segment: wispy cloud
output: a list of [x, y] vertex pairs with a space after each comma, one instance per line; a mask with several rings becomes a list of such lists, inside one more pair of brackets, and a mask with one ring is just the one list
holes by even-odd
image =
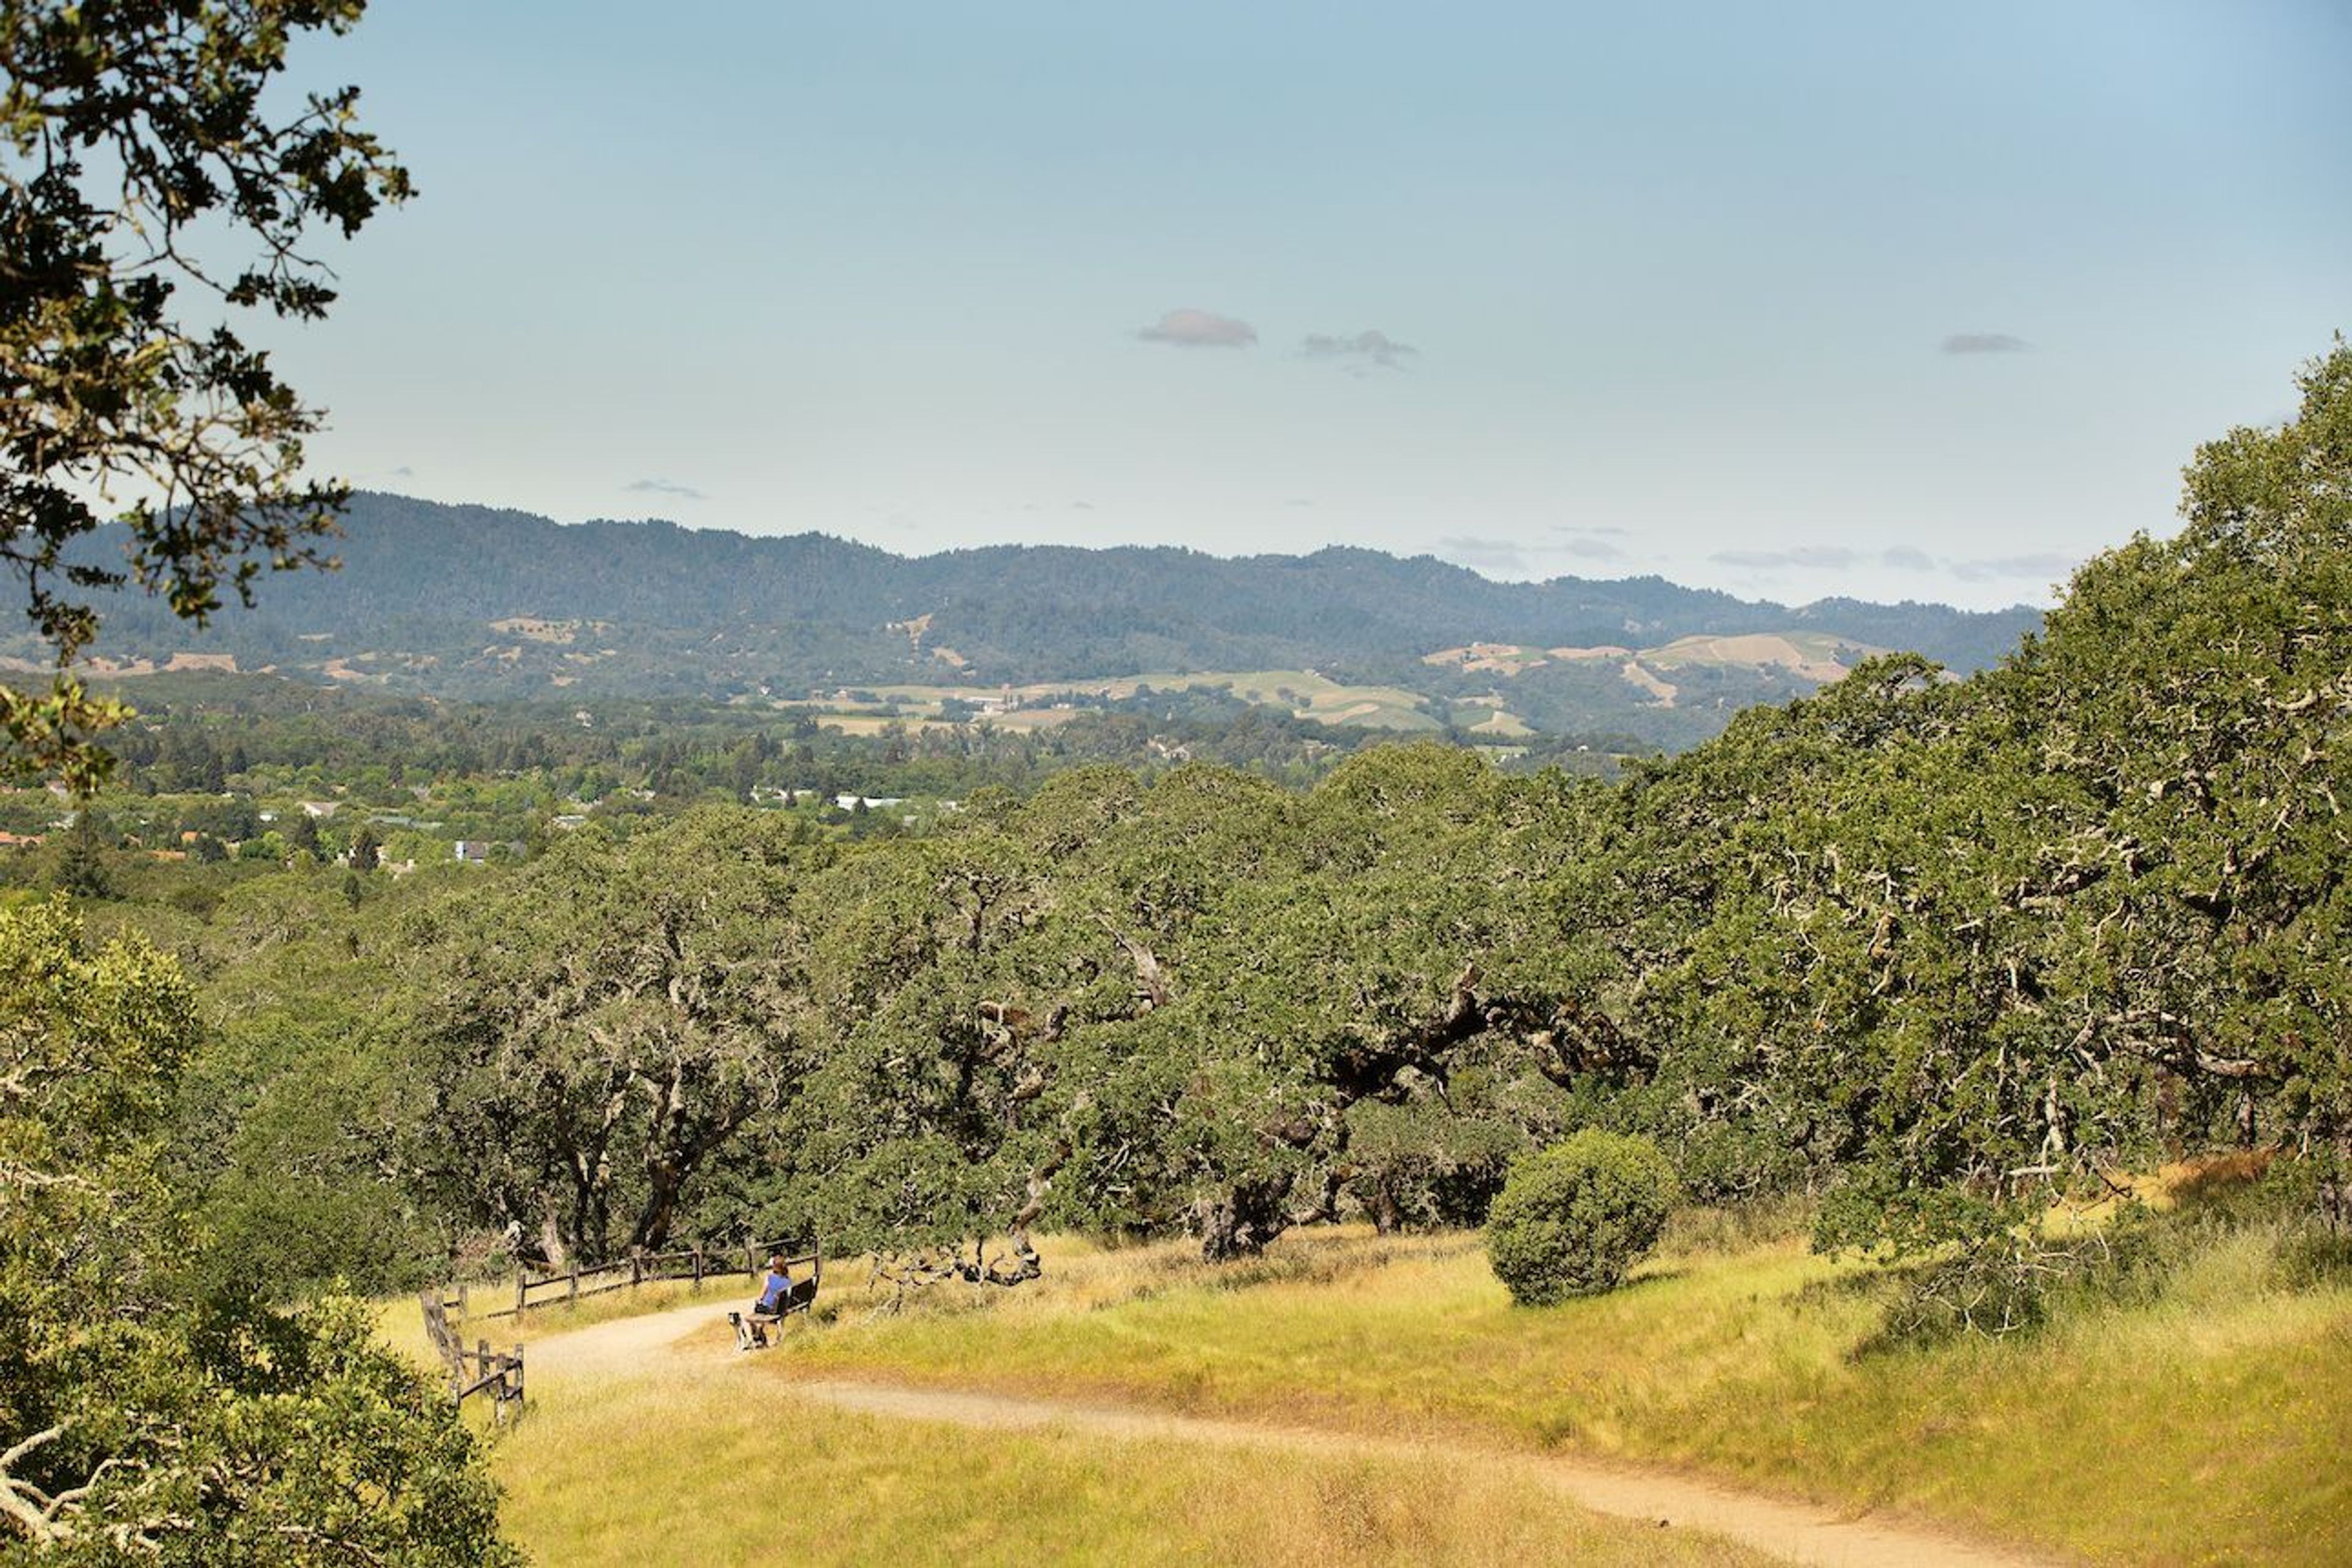
[[2032, 579], [2045, 584], [2068, 576], [2078, 563], [2076, 558], [2056, 553], [2032, 553], [2011, 556], [1953, 561], [1947, 567], [1959, 580], [1972, 582]]
[[1466, 536], [1452, 536], [1437, 540], [1435, 552], [1441, 558], [1475, 570], [1526, 574], [1528, 569], [1522, 547], [1514, 542]]
[[1588, 536], [1578, 536], [1570, 538], [1556, 549], [1559, 553], [1581, 560], [1600, 562], [1623, 560], [1626, 554], [1620, 547], [1605, 539]]
[[392, 477], [404, 479], [415, 477], [415, 470], [409, 465], [404, 464], [393, 468]]
[[1369, 329], [1349, 335], [1311, 334], [1304, 340], [1301, 353], [1308, 358], [1339, 362], [1352, 368], [1379, 367], [1402, 370], [1403, 359], [1417, 355], [1419, 351], [1412, 345], [1397, 342], [1377, 329]]
[[1965, 332], [1948, 336], [1941, 342], [1941, 352], [1948, 355], [2013, 353], [2029, 351], [2032, 345], [2024, 339], [2005, 332]]
[[646, 478], [633, 481], [624, 488], [629, 492], [656, 494], [681, 500], [698, 500], [706, 499], [703, 493], [695, 488], [666, 479], [656, 478]]
[[1799, 547], [1781, 551], [1736, 551], [1717, 552], [1708, 558], [1713, 563], [1756, 570], [1846, 570], [1856, 564], [1860, 558], [1855, 551], [1835, 547]]
[[1628, 531], [1624, 527], [1615, 525], [1555, 524], [1551, 531], [1562, 534], [1624, 537]]
[[1134, 335], [1141, 341], [1185, 348], [1212, 347], [1235, 348], [1252, 346], [1258, 341], [1255, 330], [1244, 321], [1196, 309], [1186, 308], [1169, 310], [1155, 324], [1139, 330]]
[[1780, 550], [1747, 550], [1717, 552], [1707, 558], [1714, 564], [1757, 571], [1847, 571], [1862, 566], [1919, 574], [1941, 573], [1956, 580], [1971, 583], [2033, 580], [2045, 584], [2069, 575], [2077, 563], [2074, 558], [2056, 553], [2024, 553], [2001, 557], [1940, 558], [1915, 546], [1904, 545], [1872, 551], [1828, 546], [1801, 546]]

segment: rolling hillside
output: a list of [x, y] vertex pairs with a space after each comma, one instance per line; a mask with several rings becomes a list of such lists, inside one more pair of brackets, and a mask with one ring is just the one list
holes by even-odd
[[[874, 685], [984, 691], [1138, 678], [1220, 685], [1269, 702], [1284, 680], [1230, 672], [1297, 672], [1295, 712], [1403, 728], [1457, 727], [1487, 734], [1617, 731], [1674, 747], [1711, 733], [1738, 707], [1806, 691], [1872, 649], [1912, 648], [1962, 670], [1990, 663], [2040, 620], [2030, 609], [1978, 615], [1931, 605], [1751, 603], [1652, 578], [1501, 584], [1426, 556], [1405, 560], [1359, 548], [1229, 560], [1176, 548], [994, 547], [911, 558], [815, 533], [761, 539], [656, 521], [563, 524], [524, 513], [362, 493], [348, 512], [338, 572], [268, 578], [257, 608], [228, 612], [194, 636], [150, 601], [124, 598], [105, 606], [104, 668], [124, 674], [194, 661], [472, 700], [578, 694], [805, 701]], [[1377, 689], [1360, 701], [1322, 689], [1333, 686]]]

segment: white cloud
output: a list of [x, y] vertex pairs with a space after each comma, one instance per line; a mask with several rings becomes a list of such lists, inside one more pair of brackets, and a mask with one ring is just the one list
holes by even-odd
[[1969, 582], [2032, 579], [2043, 584], [2068, 577], [2079, 563], [2075, 557], [2054, 553], [2034, 553], [2011, 556], [1954, 561], [1948, 563], [1954, 577]]
[[1135, 335], [1141, 341], [1165, 343], [1178, 347], [1248, 347], [1258, 342], [1255, 329], [1242, 321], [1195, 309], [1184, 308], [1167, 311], [1156, 324], [1139, 330]]
[[1854, 551], [1834, 547], [1797, 547], [1780, 551], [1735, 551], [1717, 552], [1709, 558], [1714, 563], [1759, 570], [1802, 569], [1807, 570], [1848, 570], [1860, 559]]
[[624, 488], [629, 492], [656, 494], [677, 499], [698, 500], [706, 499], [702, 492], [689, 486], [666, 479], [647, 478], [635, 480]]
[[1355, 367], [1372, 365], [1401, 370], [1402, 358], [1417, 355], [1419, 351], [1412, 345], [1396, 342], [1379, 330], [1369, 329], [1349, 335], [1311, 334], [1303, 341], [1302, 353], [1308, 358], [1338, 361]]
[[1941, 353], [1951, 355], [2007, 353], [2027, 352], [2032, 345], [2021, 338], [2005, 332], [1966, 332], [1948, 336], [1941, 344]]

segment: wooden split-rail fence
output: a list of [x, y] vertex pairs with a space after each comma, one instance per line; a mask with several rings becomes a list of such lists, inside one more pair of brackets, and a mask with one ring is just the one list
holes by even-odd
[[[796, 1261], [820, 1260], [818, 1247], [796, 1248], [785, 1242], [722, 1248], [698, 1246], [664, 1253], [638, 1254], [614, 1262], [536, 1276], [519, 1273], [514, 1283], [512, 1302], [478, 1314], [484, 1319], [518, 1315], [536, 1307], [577, 1300], [610, 1291], [661, 1281], [690, 1280], [698, 1284], [707, 1279], [760, 1275], [767, 1258], [781, 1252], [793, 1255]], [[461, 1306], [466, 1301], [466, 1287], [457, 1288]]]
[[509, 1304], [499, 1292], [500, 1306], [478, 1311], [470, 1287], [464, 1283], [419, 1292], [427, 1333], [449, 1374], [453, 1397], [458, 1405], [478, 1394], [491, 1396], [494, 1420], [501, 1420], [509, 1405], [520, 1413], [524, 1394], [523, 1347], [516, 1344], [511, 1354], [492, 1352], [486, 1338], [470, 1350], [464, 1344], [460, 1327], [469, 1321], [517, 1316], [528, 1310], [655, 1282], [758, 1276], [771, 1255], [786, 1254], [796, 1269], [811, 1268], [821, 1277], [822, 1245], [813, 1242], [803, 1248], [780, 1242], [716, 1249], [699, 1245], [663, 1253], [639, 1254], [611, 1263], [540, 1275], [518, 1272]]
[[462, 1408], [466, 1399], [483, 1394], [490, 1397], [493, 1423], [502, 1423], [509, 1408], [520, 1416], [525, 1394], [523, 1346], [516, 1343], [510, 1354], [492, 1351], [486, 1337], [468, 1350], [449, 1314], [454, 1307], [463, 1318], [464, 1296], [462, 1287], [454, 1298], [434, 1287], [419, 1292], [426, 1331], [449, 1376], [453, 1402]]

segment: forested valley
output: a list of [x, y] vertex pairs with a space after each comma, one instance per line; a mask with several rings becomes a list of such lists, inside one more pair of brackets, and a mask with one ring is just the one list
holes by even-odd
[[[1917, 604], [1911, 584], [2026, 596], [2146, 514], [2142, 441], [2273, 405], [2247, 369], [2343, 305], [2306, 259], [2332, 255], [2326, 24], [2305, 17], [1924, 24], [1846, 18], [1377, 17], [765, 14], [665, 29], [626, 7], [393, 8], [354, 54], [444, 211], [390, 251], [352, 246], [421, 183], [323, 62], [366, 0], [9, 0], [0, 20], [0, 1568], [769, 1561], [1381, 1564], [2343, 1561], [2352, 1357], [2352, 343], [2304, 365], [2296, 406], [2195, 451], [2175, 533], [2140, 533], [2079, 567], [2050, 612]], [[333, 470], [457, 496], [524, 496], [579, 517], [654, 498], [753, 531], [551, 518], [358, 489]], [[2227, 192], [2234, 220], [2175, 245], [2189, 188]]]
[[[11, 858], [14, 961], [42, 967], [102, 949], [186, 986], [194, 1038], [158, 1124], [169, 1183], [198, 1196], [196, 1268], [212, 1283], [289, 1300], [335, 1278], [373, 1290], [512, 1260], [599, 1260], [677, 1241], [817, 1231], [839, 1247], [977, 1272], [1034, 1269], [1033, 1231], [1194, 1237], [1209, 1258], [1251, 1253], [1290, 1227], [1354, 1215], [1392, 1226], [1477, 1224], [1513, 1158], [1586, 1125], [1655, 1135], [1694, 1200], [1815, 1194], [1822, 1245], [1936, 1250], [2030, 1278], [2045, 1245], [2023, 1222], [2051, 1198], [2189, 1150], [2265, 1148], [2305, 1210], [2339, 1218], [2347, 1134], [2347, 827], [2338, 759], [2352, 710], [2352, 350], [2311, 366], [2298, 419], [2210, 444], [2191, 470], [2183, 533], [2137, 541], [2085, 566], [2046, 628], [1992, 670], [1955, 681], [1916, 656], [1880, 658], [1813, 699], [1745, 712], [1719, 740], [1604, 780], [1498, 769], [1474, 752], [1426, 743], [1330, 755], [1307, 781], [1214, 763], [1094, 764], [965, 788], [951, 809], [876, 834], [807, 813], [692, 804], [532, 835], [492, 865], [433, 864], [404, 878], [284, 845], [227, 868], [62, 846]], [[81, 892], [67, 917], [43, 883]]]

